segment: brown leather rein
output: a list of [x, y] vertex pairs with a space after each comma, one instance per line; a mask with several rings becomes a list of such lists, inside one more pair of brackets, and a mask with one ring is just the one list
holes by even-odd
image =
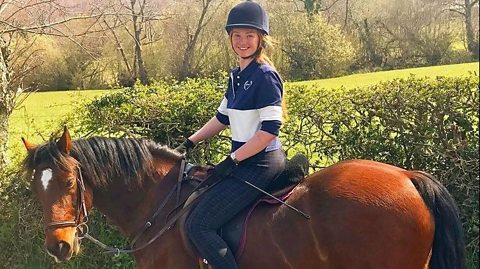
[[[161, 203], [153, 215], [145, 222], [144, 226], [138, 234], [132, 240], [129, 248], [123, 248], [113, 247], [106, 244], [95, 238], [89, 234], [88, 219], [87, 211], [85, 201], [85, 186], [80, 167], [78, 167], [77, 188], [77, 212], [75, 220], [71, 221], [63, 221], [51, 222], [45, 225], [45, 229], [53, 228], [74, 227], [77, 229], [77, 236], [80, 241], [84, 237], [105, 250], [105, 253], [112, 253], [116, 255], [132, 253], [143, 249], [151, 244], [167, 231], [171, 229], [177, 220], [190, 209], [190, 207], [199, 196], [190, 203], [184, 207], [169, 219], [165, 223], [161, 230], [156, 233], [153, 237], [143, 244], [136, 247], [136, 243], [151, 226], [156, 217], [160, 214], [175, 192], [176, 194], [176, 206], [170, 213], [177, 211], [186, 201], [179, 202], [182, 183], [186, 181], [188, 177], [188, 173], [191, 167], [189, 169], [185, 169], [187, 165], [185, 159], [182, 159], [176, 184], [170, 191], [166, 197]], [[202, 180], [195, 188], [192, 193], [205, 185], [206, 180]], [[214, 186], [219, 181], [214, 181], [216, 182], [206, 187], [208, 189]], [[81, 219], [81, 214], [83, 214], [83, 219]]]

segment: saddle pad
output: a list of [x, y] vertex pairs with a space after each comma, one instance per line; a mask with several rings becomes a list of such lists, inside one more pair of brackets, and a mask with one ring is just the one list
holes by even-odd
[[[280, 202], [270, 197], [264, 196], [251, 206], [235, 216], [235, 217], [221, 228], [218, 233], [225, 241], [234, 254], [237, 261], [243, 253], [246, 242], [247, 229], [249, 220], [251, 214], [258, 205], [263, 203], [274, 204], [279, 204]], [[290, 196], [293, 191], [293, 188], [287, 188], [282, 191], [277, 192], [278, 195], [273, 194], [276, 197], [283, 201], [284, 201]]]

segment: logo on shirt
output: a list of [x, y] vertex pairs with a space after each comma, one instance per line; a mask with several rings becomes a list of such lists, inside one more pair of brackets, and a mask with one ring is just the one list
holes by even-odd
[[246, 81], [244, 84], [244, 90], [247, 90], [252, 86], [253, 82], [251, 81]]

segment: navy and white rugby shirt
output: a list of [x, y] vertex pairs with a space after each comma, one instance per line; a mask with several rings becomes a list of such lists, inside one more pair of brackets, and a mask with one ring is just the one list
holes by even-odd
[[281, 144], [278, 138], [279, 131], [282, 121], [282, 105], [283, 85], [281, 79], [275, 70], [269, 64], [259, 64], [254, 60], [241, 72], [239, 66], [231, 71], [227, 91], [219, 107], [216, 116], [219, 121], [226, 125], [230, 125], [232, 137], [232, 152], [236, 150], [248, 141], [258, 130], [262, 130], [277, 136], [266, 148], [265, 151], [272, 151], [280, 148]]

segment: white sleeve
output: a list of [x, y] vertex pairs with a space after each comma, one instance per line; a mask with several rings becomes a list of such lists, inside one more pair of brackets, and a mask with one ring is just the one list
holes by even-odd
[[223, 99], [220, 105], [217, 110], [222, 114], [228, 116], [227, 101], [227, 100], [224, 96]]

